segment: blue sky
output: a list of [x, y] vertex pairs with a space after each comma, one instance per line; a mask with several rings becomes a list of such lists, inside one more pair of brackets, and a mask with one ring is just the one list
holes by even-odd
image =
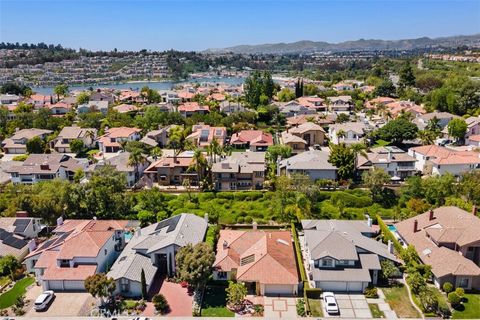
[[201, 50], [209, 48], [219, 48], [242, 44], [256, 44], [307, 40], [337, 42], [361, 39], [402, 39], [426, 36], [431, 37], [480, 33], [480, 0], [463, 1], [432, 0], [410, 1], [379, 0], [371, 1], [257, 0], [224, 0], [197, 1], [179, 0], [0, 0], [0, 41], [11, 42], [33, 42], [58, 43], [71, 48], [135, 50], [140, 49], [162, 50], [172, 48], [182, 50]]

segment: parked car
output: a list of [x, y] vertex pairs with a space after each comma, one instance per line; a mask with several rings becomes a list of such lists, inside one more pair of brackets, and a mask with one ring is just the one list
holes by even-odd
[[335, 296], [332, 292], [324, 292], [323, 294], [323, 298], [325, 305], [325, 306], [327, 313], [332, 314], [337, 314], [339, 313], [339, 309]]
[[44, 292], [35, 300], [34, 305], [34, 309], [37, 311], [41, 311], [47, 308], [47, 307], [54, 297], [55, 295], [53, 291], [49, 290]]

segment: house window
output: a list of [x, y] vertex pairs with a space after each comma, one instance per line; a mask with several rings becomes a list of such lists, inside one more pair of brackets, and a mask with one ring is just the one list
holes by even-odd
[[461, 278], [459, 282], [459, 287], [464, 288], [468, 288], [469, 286], [469, 278]]
[[226, 279], [227, 277], [227, 272], [222, 271], [218, 271], [220, 272], [217, 272], [217, 278], [220, 279]]
[[121, 278], [120, 281], [120, 288], [122, 292], [129, 292], [129, 280], [124, 278]]
[[104, 251], [104, 252], [106, 256], [108, 252], [106, 248]]
[[333, 262], [332, 259], [323, 259], [322, 262], [322, 266], [325, 267], [331, 267], [333, 266]]

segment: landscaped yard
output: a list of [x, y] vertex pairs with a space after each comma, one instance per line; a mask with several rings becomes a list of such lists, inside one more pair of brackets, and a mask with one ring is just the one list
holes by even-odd
[[369, 303], [371, 304], [368, 304], [370, 310], [373, 318], [385, 318], [384, 312], [380, 310], [378, 304], [374, 303]]
[[35, 279], [32, 277], [25, 277], [17, 282], [12, 289], [6, 292], [0, 296], [0, 309], [4, 309], [9, 307], [13, 305], [18, 297], [24, 294], [25, 294], [26, 290], [27, 287], [34, 283]]
[[480, 294], [465, 294], [462, 306], [453, 311], [452, 318], [455, 319], [480, 319]]
[[310, 298], [309, 297], [308, 302], [310, 309], [310, 315], [313, 317], [323, 317], [323, 313], [321, 305], [321, 300], [319, 299], [314, 299]]
[[208, 285], [205, 290], [201, 312], [202, 317], [233, 317], [234, 313], [226, 308], [226, 297], [225, 286], [217, 285]]
[[10, 277], [6, 276], [2, 277], [0, 277], [0, 288], [4, 286], [5, 285], [6, 285], [11, 282]]
[[395, 311], [398, 317], [405, 318], [416, 318], [420, 317], [417, 311], [414, 307], [410, 302], [407, 289], [405, 286], [395, 286], [397, 287], [382, 288], [386, 298], [387, 303], [389, 303], [390, 307]]

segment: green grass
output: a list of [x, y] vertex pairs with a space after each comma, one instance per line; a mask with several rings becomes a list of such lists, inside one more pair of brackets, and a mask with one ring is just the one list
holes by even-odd
[[373, 318], [385, 318], [385, 316], [384, 312], [379, 309], [378, 304], [374, 303], [369, 303], [371, 304], [368, 304], [370, 310]]
[[386, 298], [386, 302], [389, 303], [390, 307], [395, 311], [398, 317], [403, 318], [419, 318], [420, 316], [417, 311], [411, 303], [409, 299], [407, 288], [404, 286], [395, 286], [397, 287], [386, 288], [382, 288]]
[[17, 282], [12, 289], [6, 292], [0, 296], [0, 309], [4, 309], [9, 307], [13, 305], [18, 297], [26, 293], [26, 288], [35, 282], [35, 279], [32, 277], [25, 277]]
[[202, 317], [234, 317], [234, 313], [226, 308], [226, 297], [225, 286], [217, 286], [207, 285], [205, 290], [201, 312]]
[[323, 313], [320, 299], [313, 299], [309, 298], [308, 301], [308, 302], [310, 309], [310, 315], [313, 317], [323, 317]]
[[480, 319], [480, 294], [465, 294], [462, 305], [453, 311], [452, 318], [455, 319]]

